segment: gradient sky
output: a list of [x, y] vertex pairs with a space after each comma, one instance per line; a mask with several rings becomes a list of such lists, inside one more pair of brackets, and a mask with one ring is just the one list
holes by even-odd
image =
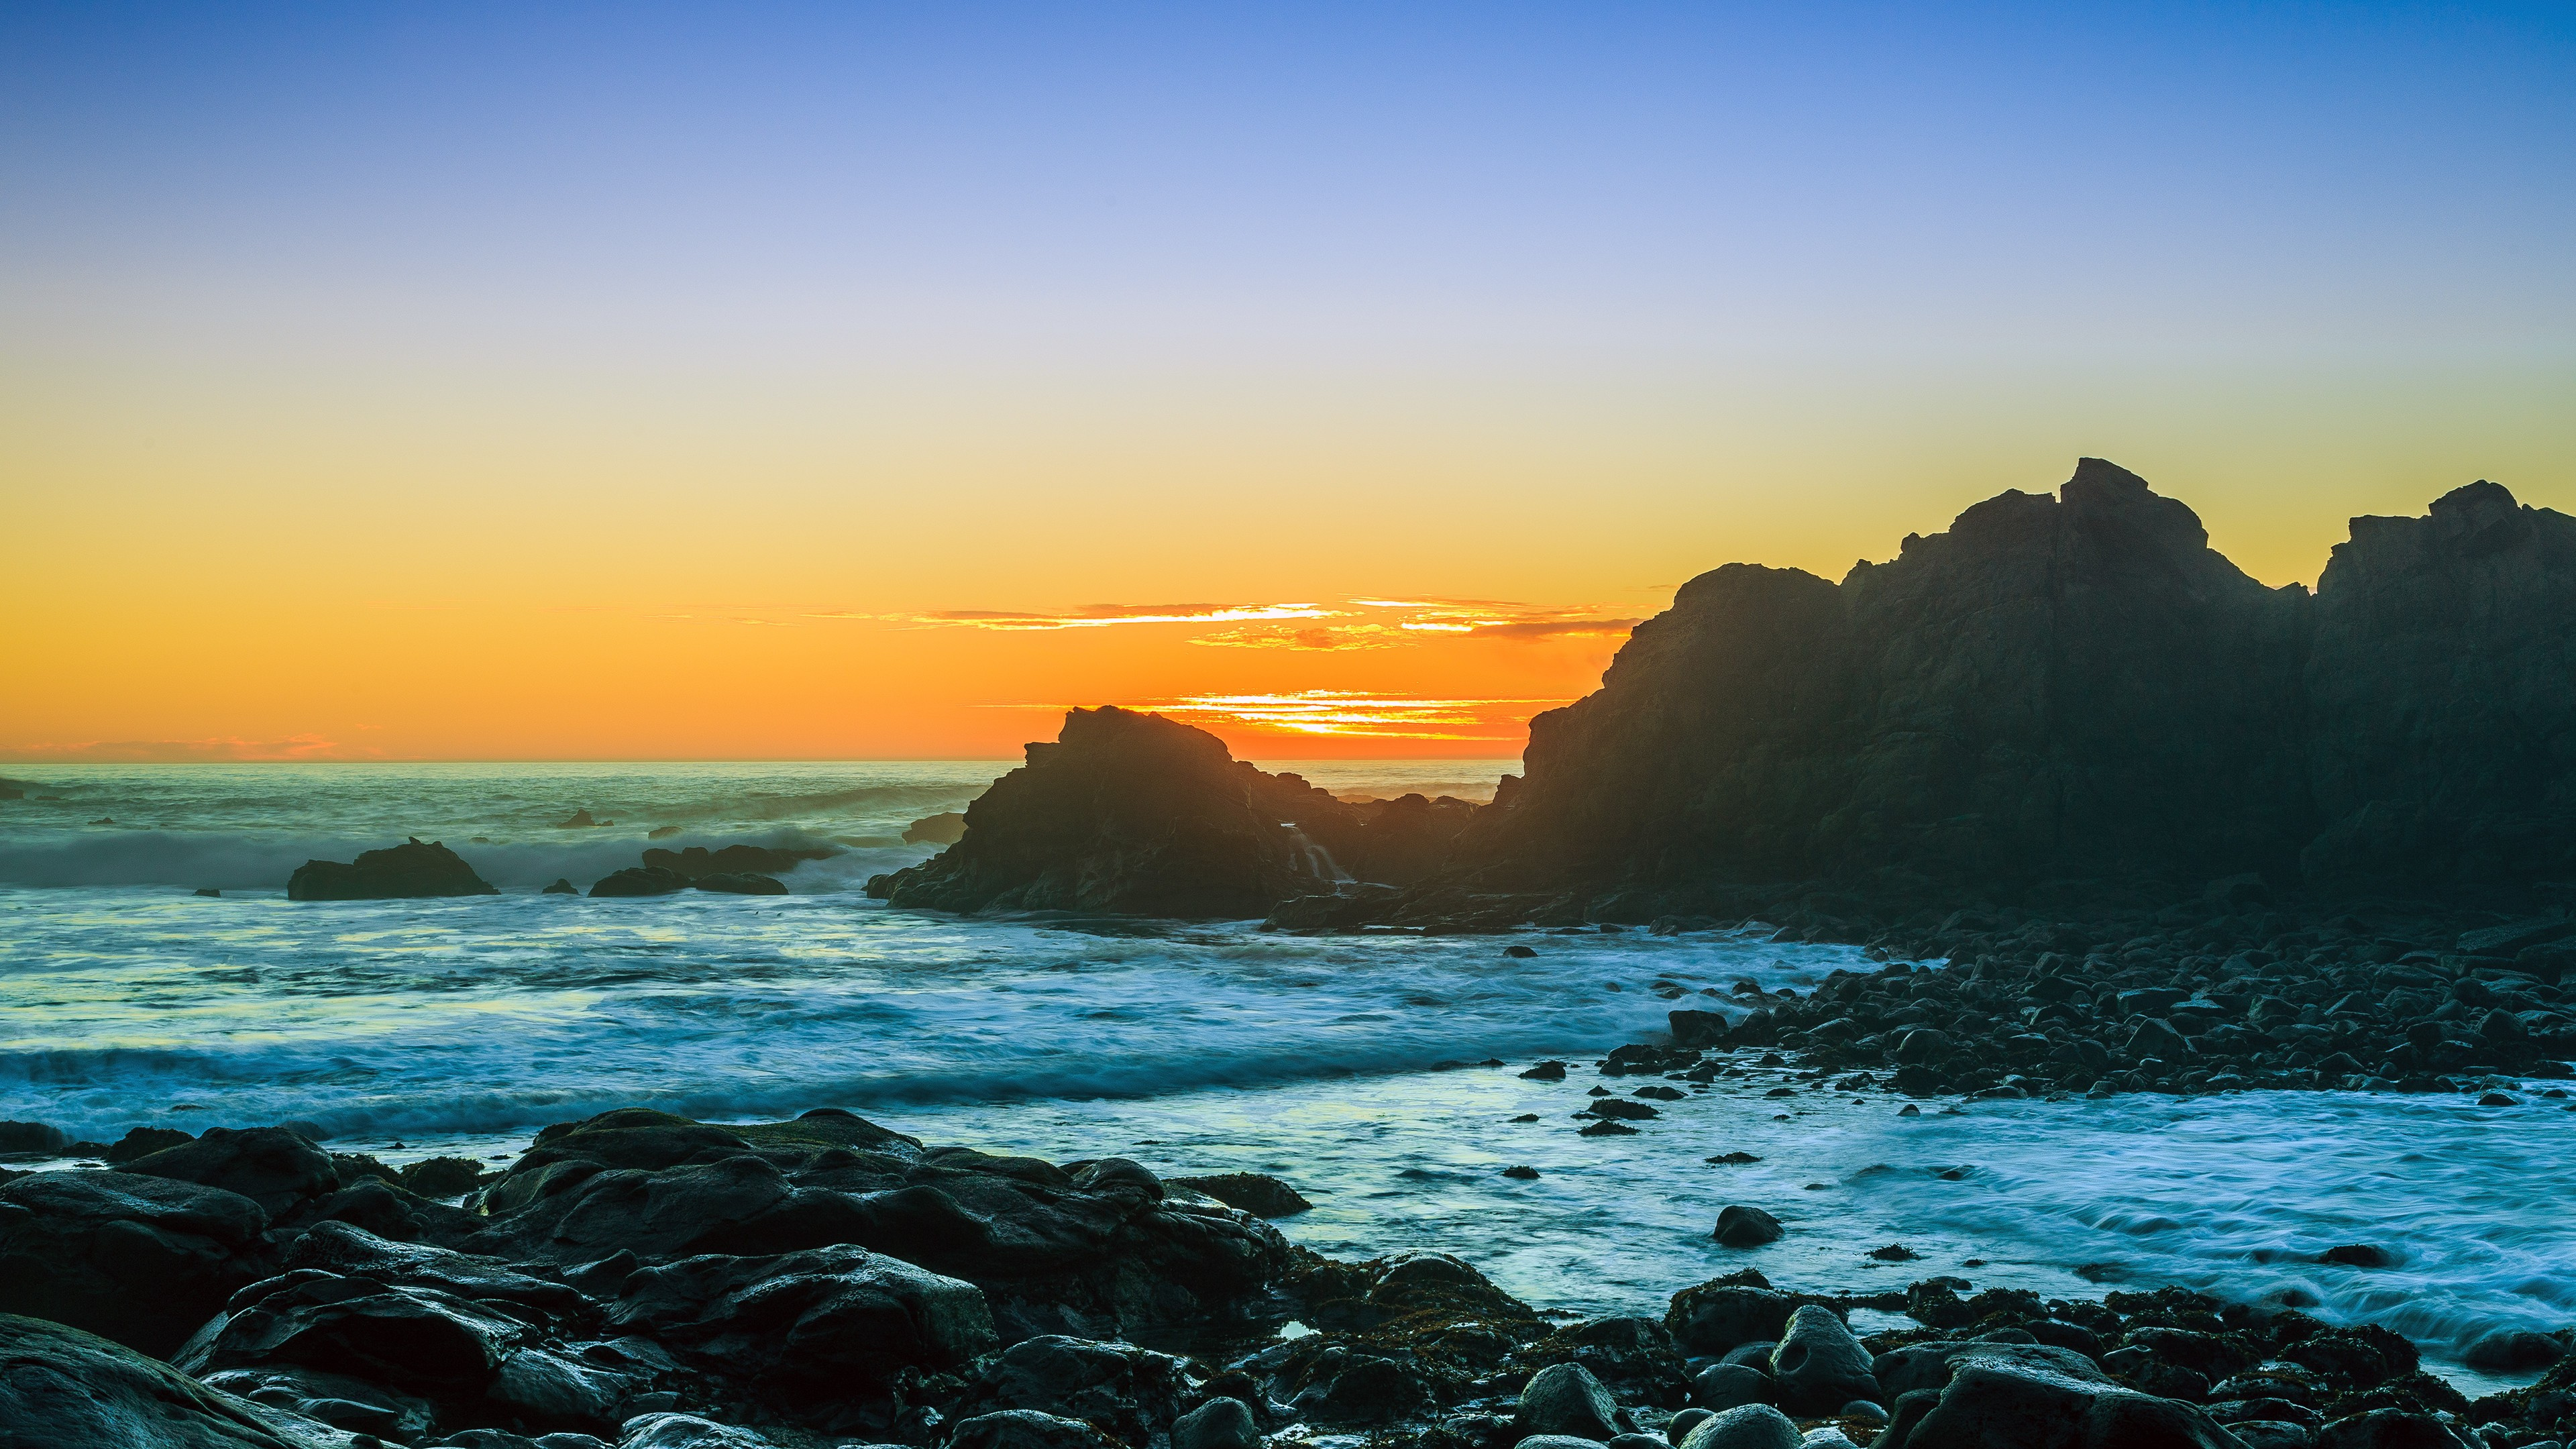
[[1512, 753], [1527, 713], [1591, 688], [1619, 630], [1696, 572], [1739, 558], [1839, 574], [2003, 487], [2050, 488], [2082, 453], [2114, 458], [2200, 510], [2218, 546], [2266, 581], [2312, 580], [2352, 513], [2405, 512], [2474, 477], [2576, 512], [2576, 8], [2558, 6], [1693, 6], [51, 5], [18, 0], [0, 28], [0, 758], [719, 758], [1008, 755], [1072, 702], [1172, 703], [1255, 754]]

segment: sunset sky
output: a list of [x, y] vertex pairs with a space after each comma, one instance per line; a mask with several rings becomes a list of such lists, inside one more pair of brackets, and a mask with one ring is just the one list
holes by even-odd
[[996, 757], [1049, 734], [1066, 704], [1166, 706], [1258, 756], [1515, 754], [1527, 715], [1588, 690], [1623, 632], [1693, 574], [1737, 558], [1840, 574], [2004, 487], [2053, 488], [2084, 453], [2112, 458], [2198, 508], [2219, 547], [2265, 581], [2313, 580], [2350, 514], [2405, 511], [2476, 477], [2576, 512], [2576, 19], [2569, 6], [888, 5], [52, 5], [23, 0], [0, 20], [0, 760]]

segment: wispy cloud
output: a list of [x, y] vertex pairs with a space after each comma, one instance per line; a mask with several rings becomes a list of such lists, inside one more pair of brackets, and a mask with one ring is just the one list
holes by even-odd
[[1145, 625], [1200, 625], [1327, 618], [1335, 612], [1310, 603], [1276, 603], [1272, 604], [1234, 604], [1092, 605], [1061, 613], [976, 609], [949, 610], [895, 617], [906, 622], [1009, 631], [1039, 631]]
[[1566, 636], [1623, 634], [1638, 621], [1632, 617], [1613, 617], [1596, 605], [1549, 605], [1507, 601], [1363, 597], [1332, 602], [1128, 605], [1105, 604], [1058, 612], [977, 608], [894, 615], [814, 614], [807, 617], [875, 620], [915, 627], [945, 627], [1008, 631], [1043, 631], [1148, 625], [1196, 629], [1187, 642], [1214, 647], [1324, 651], [1412, 647], [1450, 638], [1529, 640]]
[[[1119, 701], [1124, 707], [1151, 712], [1225, 733], [1290, 737], [1330, 737], [1396, 740], [1519, 743], [1529, 714], [1567, 702], [1557, 698], [1441, 698], [1363, 691], [1314, 690], [1271, 694], [1201, 694], [1162, 699]], [[1068, 706], [1050, 704], [1013, 707], [1057, 711]]]
[[378, 755], [376, 750], [349, 748], [321, 736], [308, 734], [268, 740], [219, 737], [189, 740], [105, 741], [40, 744], [0, 749], [0, 759], [14, 762], [111, 763], [179, 763], [276, 762], [370, 758]]

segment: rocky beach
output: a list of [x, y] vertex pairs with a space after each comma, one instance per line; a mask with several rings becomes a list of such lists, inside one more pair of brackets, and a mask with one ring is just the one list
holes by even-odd
[[[2089, 459], [2057, 495], [2004, 494], [1840, 581], [1733, 564], [1692, 581], [1624, 647], [1597, 694], [1533, 721], [1525, 763], [1489, 796], [1438, 772], [1363, 788], [1235, 760], [1214, 736], [1148, 712], [1078, 709], [1014, 771], [735, 792], [723, 813], [614, 836], [657, 806], [533, 790], [519, 831], [474, 824], [210, 884], [214, 845], [176, 825], [111, 839], [103, 813], [17, 873], [111, 871], [100, 884], [13, 886], [23, 992], [59, 1014], [16, 1036], [0, 1152], [0, 1444], [542, 1448], [1240, 1449], [1419, 1444], [1431, 1449], [2537, 1448], [2576, 1431], [2576, 1290], [2557, 1167], [2576, 1103], [2576, 522], [2476, 483], [2411, 519], [2358, 519], [2315, 590], [2263, 588], [2214, 552], [2189, 508]], [[13, 779], [11, 810], [143, 812], [136, 782]], [[2260, 1234], [2171, 1216], [2226, 1181], [2225, 1213], [2296, 1212]], [[2112, 1241], [2204, 1236], [2206, 1257], [2083, 1248], [2064, 1219]], [[2442, 1222], [2360, 1231], [2417, 1193], [2485, 1256], [2452, 1254]], [[2319, 1134], [2269, 1184], [2223, 1174], [2300, 1133]], [[1627, 1258], [1604, 1272], [1580, 1243], [1608, 1224]], [[1228, 1140], [1175, 1141], [1232, 1110], [1252, 1120]], [[2047, 1207], [2050, 1179], [2086, 1182], [2080, 1208]], [[216, 1022], [169, 1021], [179, 982]], [[298, 1012], [347, 1018], [301, 1041]]]

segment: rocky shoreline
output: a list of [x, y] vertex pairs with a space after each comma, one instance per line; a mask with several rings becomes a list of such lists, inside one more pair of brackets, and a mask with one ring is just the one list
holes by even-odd
[[[716, 1126], [634, 1108], [550, 1128], [504, 1172], [448, 1159], [399, 1172], [279, 1128], [135, 1138], [113, 1168], [31, 1172], [0, 1184], [0, 1314], [0, 1383], [0, 1445], [529, 1449], [748, 1449], [896, 1443], [927, 1449], [1279, 1449], [1328, 1441], [1459, 1449], [1780, 1449], [1780, 1445], [2227, 1446], [2540, 1445], [2576, 1423], [2576, 1365], [2563, 1334], [2517, 1345], [2529, 1364], [2558, 1361], [2535, 1385], [2472, 1402], [2420, 1366], [2417, 1348], [2391, 1332], [2175, 1289], [2067, 1301], [1936, 1277], [1873, 1296], [1803, 1294], [1764, 1278], [1759, 1211], [1732, 1208], [1712, 1227], [1747, 1266], [1625, 1315], [1564, 1323], [1511, 1297], [1462, 1259], [1437, 1252], [1346, 1262], [1298, 1248], [1262, 1217], [1303, 1208], [1292, 1186], [1253, 1174], [1166, 1179], [1125, 1158], [1056, 1163], [925, 1144], [832, 1108], [773, 1123]], [[1899, 1326], [1854, 1332], [1855, 1310]], [[423, 1195], [470, 1184], [460, 1205]]]

